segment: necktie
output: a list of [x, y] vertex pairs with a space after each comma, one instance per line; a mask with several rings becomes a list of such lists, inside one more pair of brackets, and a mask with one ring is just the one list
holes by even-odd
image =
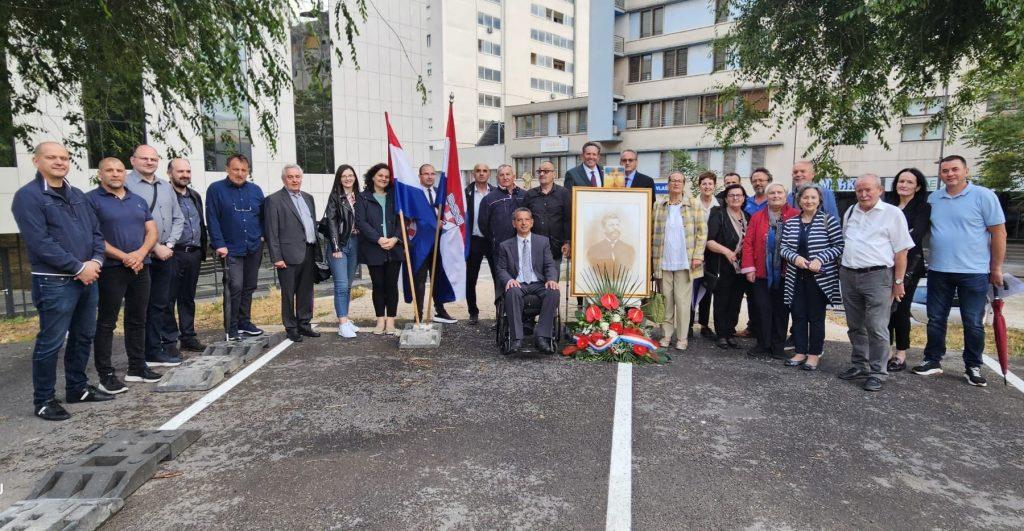
[[529, 239], [523, 239], [522, 248], [520, 255], [520, 282], [525, 283], [533, 282], [534, 273], [532, 263], [532, 255], [529, 242]]
[[595, 187], [598, 186], [596, 178], [595, 172], [592, 168], [590, 171], [590, 180], [591, 186]]
[[433, 190], [434, 189], [430, 188], [428, 190], [428, 194], [429, 200], [431, 207], [434, 207], [435, 205]]
[[292, 194], [291, 197], [300, 215], [306, 237], [306, 243], [315, 243], [316, 241], [314, 223], [309, 208], [301, 194]]

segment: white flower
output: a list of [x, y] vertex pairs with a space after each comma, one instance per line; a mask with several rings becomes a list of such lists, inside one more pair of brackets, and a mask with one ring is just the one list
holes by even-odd
[[613, 330], [609, 330], [607, 334], [610, 339], [612, 339], [618, 336], [618, 333]]
[[604, 321], [601, 321], [599, 325], [600, 329], [603, 331], [607, 331], [609, 328], [609, 323]]
[[619, 314], [615, 313], [616, 314], [611, 314], [610, 319], [611, 322], [616, 323], [621, 322], [622, 318]]

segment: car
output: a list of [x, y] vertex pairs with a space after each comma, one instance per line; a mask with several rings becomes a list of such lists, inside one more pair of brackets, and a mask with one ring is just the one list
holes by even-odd
[[[921, 324], [927, 324], [928, 320], [927, 313], [927, 278], [922, 278], [919, 283], [914, 295], [911, 305], [911, 316], [913, 320]], [[959, 309], [959, 302], [958, 297], [954, 296], [953, 302], [947, 324], [962, 325], [962, 321]], [[990, 305], [986, 303], [986, 309], [984, 321], [984, 325], [990, 325], [992, 321], [993, 312]]]

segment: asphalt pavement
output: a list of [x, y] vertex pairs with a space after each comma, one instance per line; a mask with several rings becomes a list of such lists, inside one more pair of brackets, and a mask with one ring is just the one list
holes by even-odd
[[[595, 529], [605, 526], [616, 379], [615, 364], [577, 362], [560, 357], [504, 358], [496, 354], [487, 321], [475, 328], [461, 323], [447, 328], [437, 351], [397, 351], [397, 338], [368, 335], [344, 341], [331, 334], [292, 346], [182, 427], [202, 430], [202, 438], [163, 469], [168, 477], [143, 484], [104, 529], [277, 528], [469, 529], [478, 528]], [[811, 373], [717, 349], [699, 338], [664, 366], [635, 366], [632, 381], [632, 524], [635, 529], [726, 528], [1024, 528], [1024, 394], [991, 378], [988, 389], [965, 384], [960, 360], [948, 359], [946, 376], [926, 378], [903, 373], [892, 376], [881, 393], [867, 393], [838, 378], [850, 347], [829, 341], [819, 372]], [[155, 428], [204, 394], [157, 394], [140, 385], [111, 403], [71, 407], [75, 417], [66, 423], [45, 423], [30, 416], [27, 345], [0, 348], [0, 470], [7, 488], [0, 496], [0, 511], [25, 495], [37, 478], [60, 458], [77, 453], [109, 428]]]

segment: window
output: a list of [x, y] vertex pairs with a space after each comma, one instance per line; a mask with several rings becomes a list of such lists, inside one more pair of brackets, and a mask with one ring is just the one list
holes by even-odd
[[427, 61], [426, 66], [426, 73], [428, 77], [432, 77], [432, 62]]
[[661, 101], [651, 102], [651, 112], [650, 127], [662, 127], [662, 105]]
[[558, 59], [553, 59], [552, 62], [552, 66], [555, 70], [566, 71], [566, 62], [562, 60]]
[[334, 158], [331, 61], [332, 46], [329, 23], [325, 12], [316, 21], [302, 22], [294, 26], [291, 31], [292, 70], [293, 76], [296, 162], [306, 173], [331, 174], [334, 170]]
[[478, 68], [478, 78], [484, 80], [497, 82], [501, 82], [501, 71], [496, 70], [480, 66]]
[[572, 85], [564, 84], [545, 79], [531, 78], [531, 89], [571, 96], [573, 95], [573, 89]]
[[499, 108], [501, 107], [501, 97], [499, 96], [481, 93], [478, 96], [478, 104], [481, 106]]
[[524, 115], [516, 117], [516, 137], [521, 138], [543, 136], [547, 136], [548, 132], [548, 114], [534, 114], [532, 115]]
[[701, 123], [707, 123], [717, 121], [720, 115], [720, 109], [718, 105], [718, 95], [706, 95], [701, 97]]
[[943, 137], [943, 126], [939, 125], [929, 128], [927, 127], [928, 123], [916, 123], [912, 124], [903, 124], [901, 130], [901, 141], [906, 142], [941, 140]]
[[667, 78], [679, 76], [687, 76], [688, 48], [684, 48], [665, 51], [663, 58], [663, 77]]
[[629, 81], [634, 82], [651, 80], [652, 74], [653, 54], [645, 54], [643, 55], [630, 57], [629, 70]]
[[559, 71], [572, 72], [572, 63], [560, 59], [556, 59], [552, 57], [531, 53], [530, 56], [530, 60], [531, 64], [554, 69]]
[[706, 149], [696, 150], [696, 155], [695, 159], [699, 167], [706, 169], [710, 166], [710, 150]]
[[501, 48], [500, 44], [490, 42], [482, 39], [478, 39], [478, 51], [487, 54], [497, 56], [501, 56]]
[[498, 5], [501, 5], [501, 0], [485, 0]]
[[751, 167], [753, 168], [764, 167], [766, 158], [766, 146], [759, 146], [751, 148]]
[[210, 123], [204, 129], [204, 163], [206, 171], [224, 171], [227, 157], [235, 153], [245, 154], [252, 161], [252, 150], [251, 141], [248, 135], [249, 113], [248, 105], [244, 103], [238, 113], [234, 111], [224, 103], [218, 103], [206, 107], [206, 116]]
[[[4, 82], [0, 82], [0, 136], [0, 167], [16, 167], [16, 153], [13, 129], [13, 113], [11, 96], [8, 85]], [[0, 52], [0, 80], [4, 80], [8, 79], [7, 72], [6, 54]]]
[[491, 120], [478, 120], [478, 130], [481, 132], [485, 131], [492, 122]]
[[110, 156], [120, 158], [128, 167], [128, 158], [135, 146], [146, 142], [146, 120], [143, 97], [141, 68], [128, 72], [107, 76], [101, 81], [84, 84], [82, 90], [82, 100], [89, 168], [98, 168], [99, 161]]
[[713, 72], [719, 72], [730, 68], [729, 61], [729, 55], [727, 47], [717, 44], [713, 44]]
[[944, 97], [929, 97], [927, 98], [920, 98], [912, 100], [909, 104], [906, 112], [906, 116], [927, 116], [935, 114], [943, 110], [945, 103]]
[[568, 134], [569, 130], [569, 117], [570, 113], [567, 111], [557, 112], [557, 133], [560, 135]]
[[573, 40], [569, 39], [547, 32], [535, 29], [531, 29], [531, 39], [540, 42], [568, 49], [573, 49]]
[[729, 0], [715, 0], [715, 23], [717, 24], [727, 22], [729, 18], [729, 12], [730, 8], [729, 4]]
[[723, 173], [736, 172], [737, 148], [732, 148], [724, 150], [723, 155]]
[[769, 109], [769, 101], [767, 91], [762, 89], [741, 92], [741, 96], [744, 106], [759, 112], [767, 112]]
[[500, 18], [484, 13], [478, 11], [477, 18], [478, 24], [485, 27], [489, 29], [499, 29], [500, 31], [501, 25]]
[[663, 32], [664, 6], [651, 9], [647, 9], [640, 12], [640, 38], [656, 35], [661, 35]]
[[531, 4], [531, 14], [538, 17], [543, 18], [556, 23], [572, 26], [573, 24], [573, 18], [568, 16], [561, 12], [535, 4]]
[[431, 36], [432, 35], [428, 34], [426, 36], [426, 47], [430, 47], [431, 45]]

